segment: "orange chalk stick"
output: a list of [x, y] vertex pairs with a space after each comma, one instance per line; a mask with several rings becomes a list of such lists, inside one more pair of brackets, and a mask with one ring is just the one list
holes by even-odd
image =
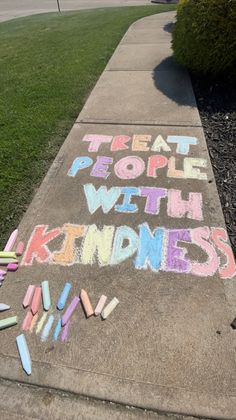
[[81, 289], [81, 291], [80, 296], [83, 307], [87, 318], [93, 315], [94, 313], [94, 311], [90, 301], [89, 297], [87, 293], [84, 289]]
[[24, 319], [22, 326], [22, 330], [26, 331], [30, 329], [30, 327], [33, 317], [33, 315], [31, 311], [28, 311]]

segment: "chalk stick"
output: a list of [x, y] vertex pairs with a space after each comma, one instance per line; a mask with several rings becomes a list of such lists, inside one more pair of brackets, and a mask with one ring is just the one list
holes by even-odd
[[14, 245], [18, 235], [18, 229], [17, 229], [13, 231], [8, 240], [6, 245], [5, 246], [4, 251], [11, 251]]
[[38, 312], [40, 306], [41, 300], [41, 287], [36, 287], [35, 290], [31, 304], [31, 310], [33, 314], [34, 316], [36, 312]]
[[39, 334], [42, 328], [43, 327], [46, 320], [48, 314], [45, 312], [44, 312], [37, 325], [36, 330], [36, 334]]
[[29, 330], [30, 330], [30, 333], [32, 333], [37, 322], [39, 314], [37, 312], [33, 317], [33, 318], [31, 322]]
[[16, 250], [16, 254], [17, 256], [21, 256], [23, 254], [25, 245], [24, 242], [23, 243], [22, 241], [18, 243]]
[[46, 280], [42, 282], [42, 292], [43, 306], [45, 311], [48, 311], [50, 309], [51, 303], [50, 292], [49, 288], [49, 284], [47, 280]]
[[0, 251], [0, 258], [12, 258], [16, 259], [17, 257], [15, 252]]
[[22, 334], [18, 336], [17, 335], [16, 340], [17, 346], [21, 360], [22, 366], [26, 373], [29, 375], [32, 373], [32, 368], [31, 359], [28, 347], [24, 334]]
[[23, 303], [23, 307], [25, 308], [29, 306], [30, 306], [35, 290], [35, 286], [33, 285], [29, 285], [26, 293], [24, 297]]
[[67, 308], [65, 312], [62, 317], [62, 326], [64, 326], [68, 321], [72, 315], [72, 314], [74, 311], [80, 300], [81, 299], [77, 296], [75, 296], [70, 304]]
[[53, 341], [57, 341], [60, 334], [62, 328], [61, 321], [61, 316], [58, 320], [58, 321], [54, 330], [53, 337]]
[[10, 309], [10, 306], [6, 304], [2, 303], [0, 303], [0, 312], [2, 312]]
[[95, 316], [99, 316], [97, 315], [101, 314], [102, 311], [106, 302], [107, 298], [105, 295], [101, 295], [101, 296], [96, 307], [94, 312]]
[[3, 277], [7, 274], [7, 271], [3, 270], [0, 270], [0, 276]]
[[17, 263], [17, 259], [13, 258], [0, 258], [0, 265], [7, 265], [13, 263]]
[[101, 314], [102, 318], [105, 319], [106, 319], [119, 303], [118, 299], [115, 296], [103, 310]]
[[69, 328], [70, 322], [69, 320], [66, 325], [63, 328], [61, 336], [61, 341], [63, 342], [67, 341]]
[[3, 329], [16, 325], [18, 321], [18, 317], [16, 316], [12, 316], [14, 317], [11, 317], [3, 319], [0, 320], [0, 330]]
[[7, 265], [7, 270], [10, 271], [14, 272], [15, 271], [18, 269], [18, 263], [11, 263]]
[[44, 327], [41, 335], [41, 341], [46, 341], [50, 333], [50, 331], [52, 327], [54, 320], [54, 316], [52, 315], [50, 315], [47, 322]]
[[58, 300], [57, 305], [58, 310], [63, 310], [65, 306], [67, 300], [71, 287], [72, 287], [70, 283], [66, 282], [68, 283], [65, 283], [64, 287]]
[[31, 311], [29, 311], [27, 312], [22, 324], [22, 330], [25, 331], [29, 330], [30, 328], [31, 323], [33, 318], [33, 315]]
[[89, 297], [87, 293], [84, 289], [81, 289], [80, 298], [87, 318], [93, 315], [94, 313], [94, 311], [90, 301]]

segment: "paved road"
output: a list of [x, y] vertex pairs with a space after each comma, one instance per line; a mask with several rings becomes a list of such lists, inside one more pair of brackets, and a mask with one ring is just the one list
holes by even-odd
[[[0, 21], [3, 21], [15, 18], [34, 14], [52, 12], [57, 10], [57, 0], [2, 0], [0, 2]], [[92, 8], [126, 6], [145, 5], [150, 4], [150, 0], [60, 0], [61, 11], [71, 10], [75, 10]]]

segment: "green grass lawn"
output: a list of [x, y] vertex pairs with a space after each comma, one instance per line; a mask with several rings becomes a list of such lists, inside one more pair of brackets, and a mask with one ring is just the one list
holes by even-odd
[[85, 102], [87, 97], [123, 35], [132, 22], [142, 17], [165, 11], [174, 10], [176, 6], [160, 6], [152, 6], [100, 9], [59, 14], [53, 13], [18, 19], [0, 24], [0, 245], [3, 245], [10, 231], [17, 226], [37, 187], [40, 183]]

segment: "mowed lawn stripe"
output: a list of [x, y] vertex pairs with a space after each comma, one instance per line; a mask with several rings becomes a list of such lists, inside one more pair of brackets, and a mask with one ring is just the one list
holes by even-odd
[[3, 246], [11, 230], [17, 226], [34, 193], [35, 189], [40, 183], [84, 104], [90, 92], [122, 37], [130, 25], [139, 18], [160, 12], [174, 10], [174, 6], [155, 6], [99, 9], [58, 14], [54, 13], [33, 16], [0, 23], [0, 245]]

